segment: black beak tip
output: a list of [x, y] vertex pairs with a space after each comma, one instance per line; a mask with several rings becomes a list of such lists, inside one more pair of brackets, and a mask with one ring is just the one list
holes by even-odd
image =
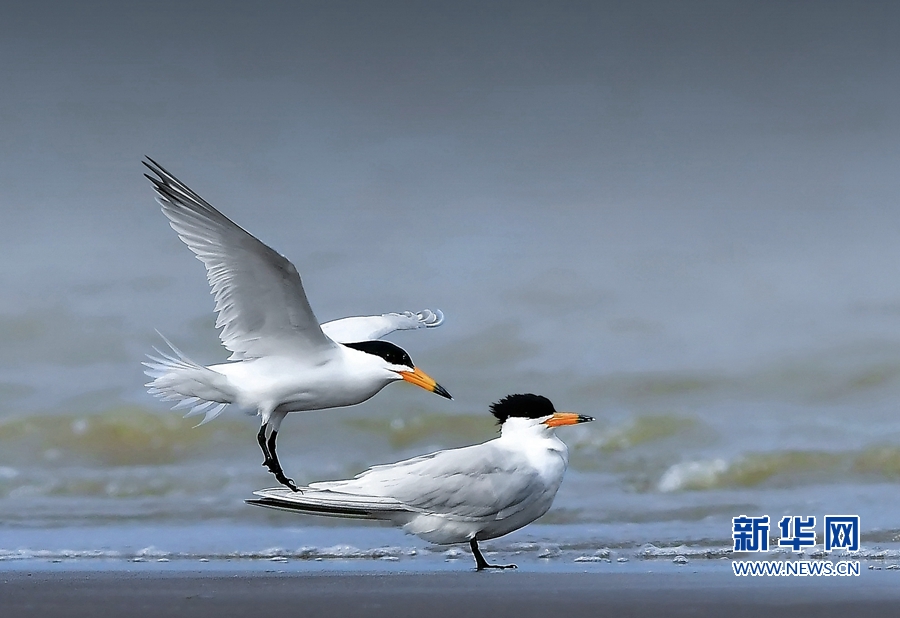
[[453, 398], [448, 391], [438, 384], [436, 384], [433, 391], [434, 393], [439, 395], [450, 400], [454, 399]]
[[595, 421], [594, 420], [594, 418], [590, 416], [580, 415], [579, 415], [578, 419], [578, 423], [582, 423]]

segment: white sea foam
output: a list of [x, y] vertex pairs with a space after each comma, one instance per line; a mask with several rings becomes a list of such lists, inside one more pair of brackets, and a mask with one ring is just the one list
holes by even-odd
[[730, 547], [698, 547], [682, 545], [670, 547], [658, 547], [652, 544], [645, 544], [637, 553], [638, 557], [647, 559], [664, 558], [675, 558], [680, 556], [686, 558], [719, 558], [729, 556], [734, 552]]
[[719, 479], [728, 469], [728, 463], [722, 459], [699, 461], [689, 461], [677, 463], [669, 467], [660, 479], [657, 485], [659, 492], [671, 492], [689, 489], [705, 489], [714, 486]]

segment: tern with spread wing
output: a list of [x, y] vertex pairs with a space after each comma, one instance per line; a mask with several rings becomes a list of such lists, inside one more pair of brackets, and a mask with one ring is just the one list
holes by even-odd
[[478, 548], [478, 542], [502, 536], [529, 524], [548, 511], [559, 488], [568, 463], [568, 448], [555, 434], [556, 427], [592, 421], [591, 417], [556, 411], [548, 398], [532, 394], [509, 395], [491, 406], [491, 411], [500, 425], [500, 436], [488, 442], [463, 448], [441, 451], [392, 464], [376, 466], [349, 480], [314, 483], [298, 494], [278, 488], [254, 492], [260, 498], [247, 501], [259, 506], [326, 516], [387, 520], [428, 541], [438, 544], [469, 543], [478, 571], [489, 568], [515, 568], [515, 565], [489, 565]]
[[201, 424], [217, 417], [228, 403], [258, 412], [262, 423], [257, 437], [265, 459], [264, 464], [282, 484], [297, 492], [296, 484], [284, 474], [276, 453], [276, 438], [281, 423], [288, 412], [319, 410], [353, 405], [366, 401], [391, 382], [404, 380], [449, 399], [451, 395], [414, 364], [405, 350], [380, 338], [393, 331], [438, 326], [444, 321], [441, 311], [408, 312], [345, 318], [320, 325], [309, 304], [298, 271], [289, 260], [234, 223], [150, 158], [144, 164], [155, 176], [146, 175], [156, 189], [157, 199], [173, 230], [205, 266], [214, 297], [221, 342], [232, 353], [228, 362], [205, 367], [192, 361], [170, 344], [173, 352], [151, 356], [147, 366], [149, 392], [166, 400], [179, 402], [175, 408], [191, 408], [189, 415], [206, 412]]

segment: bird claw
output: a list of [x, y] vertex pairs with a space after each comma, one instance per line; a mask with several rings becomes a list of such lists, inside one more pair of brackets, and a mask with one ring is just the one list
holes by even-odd
[[516, 569], [518, 568], [516, 564], [500, 565], [485, 564], [483, 565], [479, 565], [476, 569], [476, 571], [481, 571], [487, 569]]
[[298, 488], [293, 479], [288, 478], [282, 473], [284, 471], [278, 470], [275, 474], [277, 480], [282, 484], [286, 486], [295, 492], [302, 493], [302, 491]]

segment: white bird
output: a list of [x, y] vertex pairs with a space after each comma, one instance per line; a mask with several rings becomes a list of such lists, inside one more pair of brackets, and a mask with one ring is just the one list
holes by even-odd
[[515, 565], [489, 565], [478, 548], [478, 542], [499, 537], [527, 525], [548, 511], [559, 488], [568, 463], [568, 448], [555, 434], [554, 428], [592, 421], [591, 417], [556, 411], [548, 398], [532, 394], [509, 395], [490, 407], [500, 426], [500, 437], [478, 445], [441, 451], [392, 464], [376, 466], [349, 480], [313, 483], [299, 494], [276, 488], [254, 492], [261, 498], [246, 501], [259, 506], [329, 516], [386, 520], [428, 541], [438, 544], [469, 543], [478, 570], [489, 568], [515, 568]]
[[392, 381], [404, 380], [449, 399], [450, 394], [416, 366], [402, 348], [378, 339], [395, 330], [440, 326], [444, 314], [431, 310], [345, 318], [320, 325], [309, 304], [298, 271], [290, 261], [234, 223], [150, 158], [144, 164], [156, 177], [144, 174], [155, 186], [158, 201], [175, 232], [205, 266], [214, 297], [221, 342], [232, 353], [228, 362], [205, 367], [192, 361], [166, 340], [173, 353], [159, 351], [146, 362], [149, 392], [166, 400], [179, 402], [174, 408], [192, 408], [187, 416], [206, 412], [202, 424], [218, 416], [229, 403], [254, 411], [262, 418], [257, 438], [267, 466], [280, 482], [296, 491], [296, 484], [285, 476], [276, 454], [276, 436], [286, 413], [356, 405], [368, 399]]

